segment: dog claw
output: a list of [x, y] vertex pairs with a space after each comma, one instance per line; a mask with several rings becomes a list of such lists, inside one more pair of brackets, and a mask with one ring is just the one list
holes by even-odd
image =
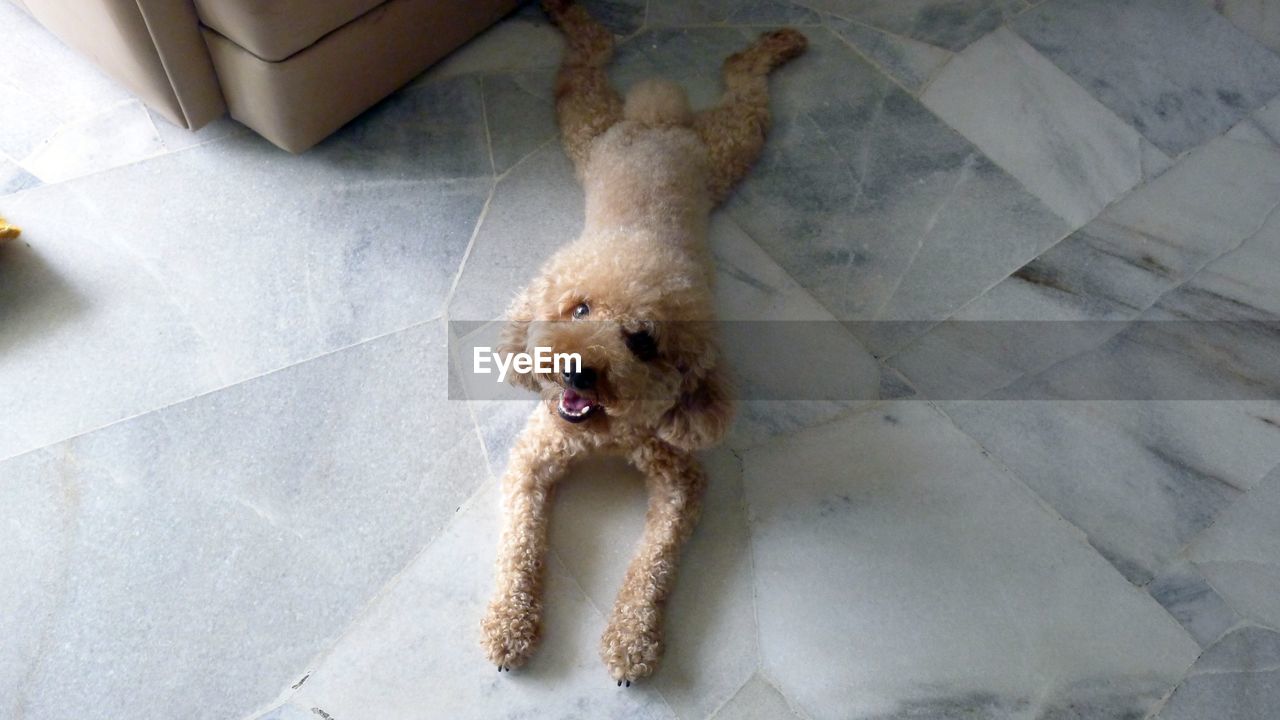
[[627, 680], [625, 683], [626, 688], [631, 686], [631, 681]]

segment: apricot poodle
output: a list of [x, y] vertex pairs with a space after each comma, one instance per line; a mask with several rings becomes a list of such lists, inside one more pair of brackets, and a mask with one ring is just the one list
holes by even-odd
[[482, 624], [484, 649], [500, 671], [520, 667], [536, 649], [542, 616], [542, 580], [552, 488], [574, 459], [592, 451], [622, 454], [645, 475], [650, 496], [643, 539], [627, 573], [602, 639], [602, 658], [618, 685], [652, 674], [662, 657], [662, 611], [673, 584], [678, 553], [695, 526], [706, 480], [694, 452], [718, 443], [732, 419], [733, 403], [712, 330], [712, 266], [707, 241], [708, 214], [746, 173], [760, 153], [769, 122], [767, 76], [771, 70], [804, 51], [806, 38], [790, 28], [767, 33], [723, 64], [725, 93], [716, 107], [694, 114], [679, 86], [656, 79], [640, 83], [623, 99], [611, 88], [605, 70], [613, 52], [613, 35], [572, 2], [547, 0], [543, 7], [565, 35], [567, 45], [554, 92], [564, 147], [586, 192], [585, 225], [578, 239], [555, 253], [510, 308], [500, 353], [533, 353], [536, 346], [581, 356], [582, 367], [564, 372], [528, 372], [514, 379], [544, 398], [513, 447], [503, 483], [505, 520], [496, 572], [496, 591]]

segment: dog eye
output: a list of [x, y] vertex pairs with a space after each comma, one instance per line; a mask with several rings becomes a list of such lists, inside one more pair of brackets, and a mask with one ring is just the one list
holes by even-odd
[[648, 361], [654, 359], [657, 355], [657, 345], [656, 340], [647, 332], [626, 333], [625, 343], [629, 350], [639, 359], [643, 361]]
[[585, 302], [583, 302], [574, 307], [570, 314], [573, 319], [582, 319], [590, 314], [590, 306]]

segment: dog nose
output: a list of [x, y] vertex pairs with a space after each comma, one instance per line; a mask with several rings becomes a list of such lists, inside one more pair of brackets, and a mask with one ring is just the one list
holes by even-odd
[[592, 368], [584, 367], [576, 372], [567, 370], [563, 372], [563, 379], [566, 385], [571, 388], [577, 390], [590, 390], [594, 388], [597, 380], [597, 372]]

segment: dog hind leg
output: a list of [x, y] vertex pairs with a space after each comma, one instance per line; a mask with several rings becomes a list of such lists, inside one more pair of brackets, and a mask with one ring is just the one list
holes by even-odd
[[772, 70], [804, 52], [807, 45], [806, 37], [793, 29], [785, 28], [764, 34], [746, 49], [728, 58], [723, 67], [725, 91], [720, 104], [696, 114], [693, 127], [707, 148], [710, 165], [710, 193], [715, 204], [723, 201], [759, 157], [770, 122], [768, 86], [768, 75]]
[[614, 40], [610, 31], [592, 18], [580, 5], [564, 0], [544, 0], [544, 9], [565, 35], [566, 49], [555, 83], [556, 109], [565, 150], [581, 178], [591, 144], [594, 139], [622, 118], [623, 100], [609, 82], [606, 68], [614, 53]]

